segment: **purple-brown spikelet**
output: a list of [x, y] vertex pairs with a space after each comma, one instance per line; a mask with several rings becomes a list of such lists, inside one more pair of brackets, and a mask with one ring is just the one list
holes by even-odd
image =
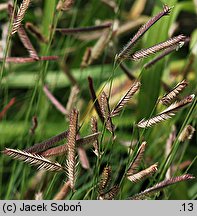
[[119, 114], [124, 107], [129, 101], [132, 97], [139, 89], [141, 85], [140, 82], [134, 82], [134, 83], [126, 93], [120, 100], [116, 106], [114, 108], [111, 113], [111, 117], [113, 117], [117, 115], [119, 115]]
[[190, 180], [194, 179], [195, 177], [190, 174], [186, 174], [181, 176], [171, 178], [163, 181], [150, 188], [149, 188], [142, 192], [133, 196], [134, 197], [132, 197], [128, 199], [136, 200], [143, 199], [151, 195], [156, 193], [169, 186], [179, 182]]
[[169, 119], [173, 116], [174, 116], [177, 111], [187, 105], [193, 102], [193, 100], [195, 97], [195, 95], [191, 95], [189, 96], [188, 96], [182, 100], [178, 102], [176, 102], [171, 105], [166, 109], [162, 112], [155, 116], [147, 120], [143, 119], [137, 124], [138, 127], [143, 128], [150, 127], [165, 120]]
[[114, 186], [107, 192], [103, 194], [100, 194], [98, 198], [100, 200], [113, 200], [118, 193], [120, 188], [118, 187], [120, 186], [116, 185]]
[[195, 128], [190, 125], [187, 125], [183, 130], [180, 135], [178, 139], [179, 141], [184, 142], [184, 141], [192, 139], [193, 135], [195, 131]]
[[95, 109], [101, 121], [104, 123], [105, 120], [104, 119], [103, 115], [101, 111], [101, 108], [99, 103], [94, 89], [93, 80], [91, 77], [88, 77], [89, 88], [92, 99], [92, 100], [94, 104]]
[[164, 5], [163, 10], [157, 14], [157, 15], [152, 18], [145, 24], [141, 27], [135, 35], [128, 43], [123, 49], [117, 56], [118, 59], [123, 59], [128, 57], [131, 51], [131, 49], [134, 45], [148, 30], [151, 26], [152, 26], [160, 19], [164, 16], [169, 15], [171, 8], [166, 5]]
[[42, 34], [38, 28], [31, 23], [30, 22], [26, 22], [25, 24], [25, 28], [33, 35], [41, 42], [43, 43], [47, 43], [49, 41], [45, 38], [44, 34], [43, 36]]
[[[91, 120], [91, 129], [93, 133], [97, 133], [98, 131], [98, 125], [96, 117], [92, 117]], [[100, 140], [96, 139], [93, 144], [94, 149], [93, 153], [94, 152], [97, 157], [99, 156], [99, 141]]]
[[12, 33], [11, 33], [12, 35], [17, 32], [19, 28], [21, 25], [21, 23], [25, 15], [27, 9], [28, 9], [30, 2], [30, 0], [23, 0], [18, 11], [17, 16], [16, 14], [16, 19], [15, 19], [13, 24]]
[[55, 196], [53, 199], [54, 200], [64, 200], [65, 198], [68, 194], [70, 190], [70, 182], [68, 181], [66, 182], [65, 182], [63, 186], [62, 186], [60, 190]]
[[105, 92], [103, 91], [101, 94], [100, 101], [101, 111], [103, 116], [105, 120], [105, 123], [106, 129], [110, 131], [113, 135], [114, 137], [114, 126], [112, 122], [112, 120], [110, 114], [111, 112], [110, 111], [108, 98]]
[[107, 188], [111, 179], [111, 171], [112, 171], [110, 166], [106, 166], [103, 171], [101, 176], [101, 180], [100, 180], [98, 189], [99, 193], [100, 194], [104, 193], [104, 192]]
[[157, 170], [157, 164], [155, 164], [135, 174], [128, 176], [127, 177], [131, 182], [136, 183], [148, 177], [153, 175]]
[[[86, 149], [88, 149], [92, 144], [93, 143], [97, 140], [100, 133], [98, 132], [96, 133], [94, 133], [90, 135], [80, 138], [76, 140], [76, 146], [78, 147], [82, 147]], [[61, 155], [66, 153], [68, 149], [68, 147], [67, 143], [65, 144], [51, 148], [47, 150], [43, 151], [40, 153], [39, 154], [45, 157], [48, 157]], [[62, 135], [64, 135], [63, 133]]]
[[135, 157], [129, 167], [127, 171], [127, 176], [130, 176], [136, 173], [139, 166], [144, 155], [145, 150], [146, 146], [146, 142], [143, 142], [139, 148], [137, 153]]
[[167, 105], [171, 104], [172, 101], [177, 98], [178, 95], [187, 87], [188, 83], [186, 80], [184, 80], [182, 81], [175, 86], [172, 90], [163, 96], [160, 100], [160, 102], [164, 104], [165, 105]]
[[76, 137], [77, 133], [78, 119], [78, 111], [75, 109], [74, 108], [71, 112], [70, 117], [70, 121], [68, 137], [68, 141], [67, 146], [68, 144], [67, 164], [67, 168], [68, 178], [69, 179], [71, 188], [74, 189], [76, 177]]
[[49, 160], [42, 156], [35, 154], [30, 153], [25, 151], [18, 150], [6, 148], [3, 152], [5, 154], [9, 156], [27, 163], [31, 165], [38, 166], [38, 169], [44, 169], [50, 171], [65, 171], [65, 169], [62, 165], [57, 162], [54, 162]]
[[59, 0], [59, 1], [56, 8], [59, 12], [61, 10], [62, 11], [66, 11], [70, 10], [74, 3], [74, 0]]
[[47, 140], [44, 141], [40, 143], [38, 143], [24, 150], [27, 152], [32, 153], [38, 153], [44, 151], [49, 148], [53, 146], [56, 143], [64, 139], [68, 136], [68, 131], [65, 131], [52, 137]]
[[144, 49], [137, 51], [134, 53], [130, 55], [131, 60], [132, 60], [136, 61], [147, 57], [160, 51], [164, 50], [168, 48], [179, 44], [185, 41], [186, 37], [184, 35], [180, 35], [169, 39], [168, 40], [155, 45], [146, 49]]

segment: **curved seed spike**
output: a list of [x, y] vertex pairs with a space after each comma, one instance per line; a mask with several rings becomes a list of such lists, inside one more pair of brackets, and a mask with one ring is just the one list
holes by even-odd
[[118, 187], [120, 186], [116, 185], [113, 187], [107, 192], [103, 194], [100, 194], [99, 196], [99, 200], [113, 200], [118, 193], [120, 188]]
[[149, 188], [142, 192], [127, 199], [135, 200], [144, 199], [146, 197], [156, 193], [169, 186], [175, 184], [179, 182], [195, 179], [195, 177], [190, 174], [186, 174], [181, 176], [171, 178], [163, 181], [150, 188]]
[[137, 172], [137, 168], [138, 168], [140, 164], [144, 154], [146, 146], [146, 142], [143, 142], [139, 148], [137, 153], [134, 159], [130, 165], [127, 172], [127, 176], [129, 176], [135, 174]]
[[145, 58], [160, 51], [168, 49], [170, 47], [172, 47], [181, 43], [185, 41], [186, 40], [186, 36], [182, 35], [180, 35], [169, 39], [168, 40], [157, 44], [153, 46], [146, 49], [144, 49], [137, 51], [129, 57], [131, 58], [131, 59], [135, 61], [139, 60], [143, 58]]
[[111, 179], [111, 168], [110, 166], [106, 166], [103, 171], [101, 177], [101, 179], [99, 183], [99, 194], [105, 193], [104, 192], [104, 191], [108, 186]]
[[67, 168], [68, 170], [68, 180], [69, 178], [71, 188], [74, 189], [75, 181], [75, 177], [76, 159], [76, 137], [77, 133], [78, 117], [78, 111], [75, 109], [74, 108], [71, 112], [70, 117], [70, 121], [68, 137], [68, 144], [67, 142], [68, 150]]
[[119, 114], [123, 108], [129, 101], [134, 94], [138, 91], [141, 85], [141, 83], [139, 82], [135, 82], [126, 93], [120, 100], [118, 103], [112, 111], [111, 113], [111, 117], [113, 117]]
[[14, 158], [30, 164], [31, 165], [38, 166], [38, 169], [44, 169], [50, 171], [62, 171], [66, 169], [63, 166], [56, 162], [51, 161], [39, 155], [29, 153], [24, 151], [12, 149], [7, 148], [2, 152], [5, 154]]
[[105, 120], [105, 123], [106, 129], [110, 131], [113, 135], [114, 137], [114, 125], [113, 125], [110, 113], [109, 103], [108, 98], [105, 92], [103, 91], [101, 94], [100, 101], [101, 111], [103, 116]]
[[173, 116], [174, 116], [177, 111], [187, 105], [193, 102], [195, 95], [191, 95], [178, 102], [176, 102], [171, 105], [166, 109], [162, 112], [155, 116], [147, 120], [143, 119], [137, 124], [138, 127], [143, 128], [150, 127], [165, 120], [169, 119]]
[[178, 139], [179, 141], [184, 142], [184, 141], [192, 139], [193, 135], [195, 131], [195, 128], [190, 125], [187, 125], [183, 130], [180, 135]]
[[28, 9], [30, 2], [30, 0], [23, 0], [18, 11], [17, 16], [16, 14], [16, 19], [14, 20], [13, 25], [12, 33], [11, 33], [12, 35], [17, 32], [19, 28], [21, 25], [21, 23], [25, 15], [27, 9]]
[[146, 169], [143, 170], [135, 174], [131, 175], [127, 177], [131, 182], [136, 183], [148, 177], [153, 175], [157, 170], [157, 164], [155, 164], [151, 166]]
[[160, 100], [160, 102], [164, 104], [165, 105], [167, 105], [171, 104], [172, 101], [177, 98], [178, 95], [187, 87], [188, 83], [186, 80], [184, 80], [182, 81], [175, 86], [172, 90], [163, 96]]

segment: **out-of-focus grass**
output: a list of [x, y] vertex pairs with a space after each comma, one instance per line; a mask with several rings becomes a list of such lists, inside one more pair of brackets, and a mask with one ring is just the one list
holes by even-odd
[[[42, 87], [46, 83], [62, 104], [66, 105], [72, 84], [62, 70], [62, 63], [66, 64], [77, 81], [80, 87], [79, 100], [77, 104], [80, 109], [80, 120], [83, 125], [80, 131], [82, 137], [90, 133], [89, 119], [93, 111], [89, 112], [91, 106], [87, 79], [89, 75], [93, 77], [96, 90], [101, 89], [111, 78], [112, 84], [112, 90], [124, 87], [121, 82], [126, 82], [127, 78], [122, 79], [122, 71], [118, 68], [113, 72], [113, 63], [115, 54], [120, 51], [123, 44], [127, 42], [134, 32], [127, 33], [124, 37], [114, 38], [113, 43], [106, 49], [104, 54], [91, 66], [83, 70], [79, 68], [85, 48], [94, 45], [96, 41], [81, 41], [71, 36], [64, 36], [59, 33], [50, 30], [56, 26], [61, 27], [73, 27], [94, 25], [97, 20], [119, 19], [121, 23], [127, 21], [128, 7], [132, 6], [130, 1], [117, 1], [119, 12], [115, 14], [112, 10], [105, 6], [100, 1], [94, 0], [86, 2], [77, 0], [73, 8], [67, 12], [56, 12], [56, 0], [42, 2], [32, 2], [23, 22], [30, 21], [37, 25], [49, 40], [49, 44], [42, 44], [30, 36], [40, 55], [57, 55], [61, 58], [56, 62], [40, 62], [31, 64], [13, 65], [1, 64], [3, 75], [1, 82], [1, 108], [5, 105], [9, 98], [16, 97], [16, 103], [0, 123], [0, 151], [6, 147], [23, 149], [34, 144], [57, 134], [68, 128], [68, 123], [63, 115], [53, 107], [42, 91]], [[129, 157], [128, 150], [123, 144], [141, 138], [145, 139], [148, 144], [142, 167], [146, 167], [152, 163], [159, 162], [159, 173], [151, 179], [135, 185], [126, 180], [124, 180], [120, 198], [125, 198], [163, 179], [164, 172], [169, 166], [164, 155], [165, 149], [165, 144], [171, 130], [171, 125], [176, 124], [178, 132], [187, 123], [191, 124], [196, 128], [196, 99], [193, 105], [180, 112], [172, 119], [143, 132], [135, 127], [135, 123], [142, 118], [147, 117], [157, 111], [163, 110], [160, 105], [155, 111], [155, 104], [159, 96], [165, 92], [161, 87], [161, 80], [165, 81], [171, 87], [182, 79], [182, 72], [194, 47], [190, 47], [174, 54], [166, 58], [150, 69], [145, 71], [142, 67], [146, 60], [139, 63], [125, 62], [137, 78], [140, 74], [142, 85], [139, 95], [123, 110], [120, 116], [115, 118], [113, 122], [117, 127], [116, 134], [118, 139], [112, 144], [111, 135], [105, 131], [102, 143], [106, 155], [99, 164], [91, 149], [87, 151], [92, 170], [86, 171], [80, 167], [76, 185], [77, 191], [73, 194], [72, 199], [96, 198], [96, 192], [91, 188], [94, 182], [106, 164], [111, 164], [113, 172], [113, 183], [117, 183], [120, 179]], [[41, 190], [45, 199], [52, 199], [66, 179], [66, 174], [48, 173], [32, 193], [27, 196], [26, 192], [30, 187], [32, 179], [37, 172], [35, 168], [1, 155], [0, 178], [0, 199], [19, 199], [34, 198], [34, 193]], [[184, 11], [195, 14], [193, 1], [182, 1], [168, 0], [164, 3], [174, 7], [171, 14], [154, 25], [137, 46], [144, 48], [167, 39], [170, 28]], [[174, 145], [175, 149], [170, 158], [174, 164], [188, 160], [193, 160], [196, 156], [196, 144], [197, 138], [196, 133], [191, 141], [183, 145], [176, 141]], [[170, 190], [166, 190], [162, 197], [164, 199], [191, 199], [196, 197], [196, 184], [193, 180], [190, 184], [182, 183], [175, 186]], [[190, 84], [184, 95], [197, 93], [196, 85], [197, 81], [196, 70], [197, 61], [196, 56], [188, 78]], [[162, 2], [158, 1], [153, 4], [154, 9], [150, 10], [151, 1], [147, 0], [147, 9], [143, 12], [147, 15], [155, 14], [162, 9]], [[38, 116], [38, 126], [34, 136], [30, 135], [31, 119], [33, 115]], [[123, 92], [118, 89], [116, 95], [109, 99], [112, 103], [122, 96]], [[12, 39], [12, 46], [16, 49], [20, 49], [21, 43], [16, 44], [17, 36]], [[195, 162], [187, 172], [197, 175]], [[4, 23], [8, 21], [4, 11], [0, 16]], [[64, 164], [66, 159], [65, 155], [56, 159]], [[194, 46], [196, 45], [195, 34], [191, 35]], [[103, 132], [103, 127], [99, 123], [99, 129]], [[178, 170], [175, 174], [180, 174], [184, 172]], [[68, 52], [69, 48], [75, 51]], [[11, 52], [18, 54], [17, 50]], [[182, 161], [178, 160], [182, 155]]]

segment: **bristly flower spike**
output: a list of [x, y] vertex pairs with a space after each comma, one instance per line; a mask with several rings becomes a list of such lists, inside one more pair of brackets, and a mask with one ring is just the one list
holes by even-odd
[[27, 9], [28, 9], [30, 2], [30, 0], [23, 0], [18, 11], [16, 18], [14, 21], [13, 26], [12, 33], [11, 33], [12, 35], [17, 32], [19, 28], [21, 25], [21, 23], [25, 15]]
[[178, 102], [176, 102], [171, 105], [166, 109], [162, 112], [155, 116], [147, 120], [143, 119], [137, 124], [138, 127], [143, 128], [150, 127], [165, 120], [169, 119], [173, 116], [174, 116], [177, 111], [187, 105], [193, 102], [195, 95], [194, 94], [189, 96], [188, 96], [182, 100]]
[[165, 105], [170, 105], [173, 100], [176, 99], [179, 94], [187, 87], [188, 83], [186, 80], [184, 80], [182, 81], [175, 86], [172, 90], [163, 96], [160, 100], [161, 103]]
[[166, 5], [164, 5], [163, 8], [163, 10], [157, 14], [157, 15], [152, 18], [145, 24], [141, 27], [135, 35], [128, 43], [123, 49], [117, 56], [116, 58], [119, 59], [124, 59], [128, 56], [133, 45], [147, 32], [150, 27], [154, 25], [157, 21], [161, 19], [162, 17], [170, 14], [172, 8], [171, 8]]
[[168, 49], [169, 47], [173, 47], [178, 45], [186, 40], [186, 36], [182, 35], [180, 35], [169, 39], [168, 40], [157, 44], [153, 46], [146, 49], [144, 49], [137, 51], [129, 56], [127, 57], [130, 58], [132, 60], [136, 61], [149, 56], [156, 53], [161, 51], [164, 50]]

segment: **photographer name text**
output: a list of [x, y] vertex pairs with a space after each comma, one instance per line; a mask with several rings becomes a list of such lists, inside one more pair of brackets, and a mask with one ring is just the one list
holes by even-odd
[[80, 212], [82, 211], [82, 207], [79, 201], [77, 204], [74, 204], [58, 203], [54, 202], [49, 204], [44, 203], [36, 204], [27, 204], [27, 202], [22, 202], [19, 206], [17, 203], [17, 206], [14, 202], [10, 202], [8, 203], [4, 203], [3, 206], [3, 212], [6, 213], [13, 212], [11, 213], [20, 212], [49, 212], [47, 211], [54, 212]]

